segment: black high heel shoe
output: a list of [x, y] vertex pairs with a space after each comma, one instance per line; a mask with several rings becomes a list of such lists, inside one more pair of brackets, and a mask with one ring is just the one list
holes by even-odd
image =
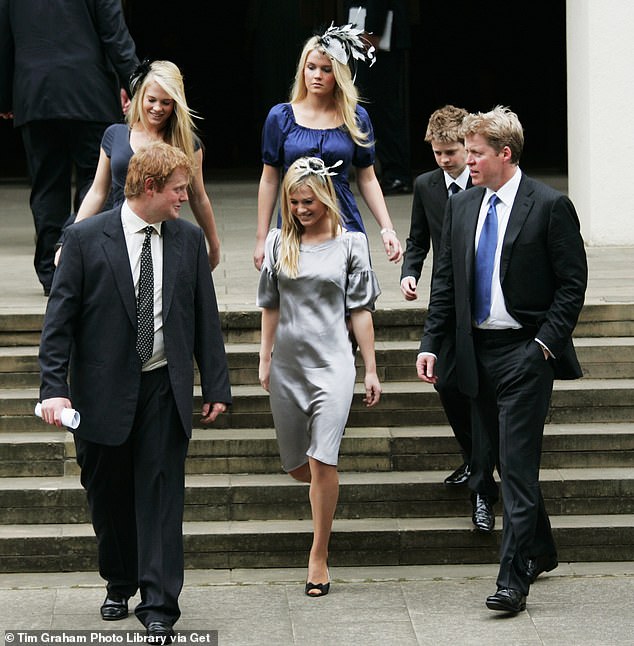
[[[328, 594], [330, 587], [330, 576], [329, 571], [327, 571], [328, 577], [328, 583], [320, 583], [318, 584], [307, 581], [305, 585], [305, 594], [310, 597], [314, 597], [316, 598], [324, 596]], [[312, 593], [315, 589], [319, 593]]]

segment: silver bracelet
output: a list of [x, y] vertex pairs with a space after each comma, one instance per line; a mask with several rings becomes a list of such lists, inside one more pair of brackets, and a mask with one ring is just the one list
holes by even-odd
[[394, 235], [396, 235], [396, 233], [394, 229], [388, 228], [382, 228], [380, 231], [380, 235], [382, 235], [386, 233], [390, 233]]

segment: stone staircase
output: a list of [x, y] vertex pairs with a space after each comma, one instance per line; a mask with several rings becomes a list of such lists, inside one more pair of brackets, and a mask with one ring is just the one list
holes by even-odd
[[[341, 489], [331, 546], [332, 565], [381, 565], [497, 562], [502, 506], [497, 506], [498, 526], [492, 536], [473, 532], [468, 491], [444, 488], [441, 481], [461, 460], [435, 391], [417, 380], [413, 366], [423, 321], [423, 311], [394, 309], [376, 312], [377, 360], [385, 392], [378, 408], [367, 410], [361, 403], [361, 389], [355, 398], [341, 449]], [[542, 482], [544, 495], [558, 543], [561, 561], [633, 560], [634, 554], [634, 305], [586, 305], [576, 331], [575, 342], [585, 374], [583, 380], [556, 383], [544, 441]], [[222, 314], [234, 395], [233, 410], [212, 428], [195, 427], [187, 464], [185, 526], [186, 568], [304, 567], [311, 538], [310, 512], [306, 488], [281, 472], [267, 396], [257, 383], [259, 312], [247, 311]], [[75, 463], [72, 435], [48, 427], [32, 415], [38, 395], [37, 346], [42, 320], [38, 315], [0, 316], [0, 573], [89, 570], [96, 569], [96, 545]], [[200, 407], [200, 393], [195, 392], [195, 406]]]

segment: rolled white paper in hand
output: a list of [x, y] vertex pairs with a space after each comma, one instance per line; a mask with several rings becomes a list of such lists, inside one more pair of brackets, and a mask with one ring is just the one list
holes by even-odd
[[[61, 421], [63, 425], [72, 429], [78, 428], [80, 421], [80, 413], [74, 409], [70, 408], [63, 408], [61, 414]], [[41, 403], [38, 402], [35, 407], [35, 415], [41, 418], [42, 417], [41, 408]]]

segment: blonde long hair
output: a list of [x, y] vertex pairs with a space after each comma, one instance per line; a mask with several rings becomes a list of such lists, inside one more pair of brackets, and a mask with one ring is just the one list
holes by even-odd
[[305, 44], [300, 56], [294, 82], [290, 96], [290, 102], [295, 103], [305, 98], [308, 93], [304, 77], [304, 71], [307, 58], [312, 51], [317, 51], [331, 60], [336, 84], [334, 90], [334, 97], [338, 113], [351, 137], [356, 144], [365, 147], [370, 147], [374, 143], [368, 139], [368, 133], [363, 131], [359, 126], [356, 115], [356, 108], [359, 101], [359, 97], [357, 89], [353, 82], [350, 69], [347, 65], [341, 63], [328, 54], [320, 44], [319, 36], [313, 36]]
[[193, 119], [198, 116], [188, 107], [185, 95], [183, 77], [178, 67], [172, 61], [159, 60], [151, 62], [148, 72], [141, 82], [140, 86], [136, 88], [125, 120], [131, 127], [139, 121], [145, 129], [149, 129], [149, 124], [143, 106], [143, 100], [149, 84], [155, 81], [174, 100], [174, 109], [166, 125], [164, 136], [164, 142], [181, 149], [194, 163], [196, 129]]
[[322, 160], [318, 158], [302, 157], [292, 163], [284, 177], [282, 184], [282, 223], [280, 239], [280, 247], [276, 267], [277, 271], [283, 272], [291, 278], [297, 278], [299, 267], [300, 245], [304, 227], [291, 213], [290, 196], [303, 187], [309, 187], [314, 193], [317, 199], [323, 203], [327, 210], [327, 216], [330, 220], [332, 238], [336, 236], [341, 225], [341, 220], [335, 191], [333, 183]]

